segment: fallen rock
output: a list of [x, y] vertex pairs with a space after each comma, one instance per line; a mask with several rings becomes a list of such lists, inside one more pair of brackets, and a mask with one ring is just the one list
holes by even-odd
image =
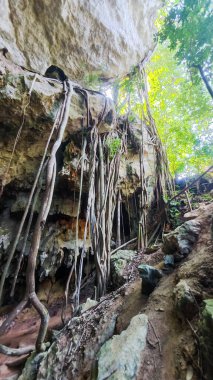
[[200, 224], [198, 221], [194, 220], [190, 220], [178, 227], [173, 231], [163, 236], [163, 245], [162, 249], [164, 253], [169, 255], [174, 254], [177, 252], [181, 254], [184, 257], [188, 255], [191, 252], [193, 244], [197, 241], [199, 235], [200, 229]]
[[188, 212], [184, 214], [183, 219], [186, 221], [192, 220], [198, 217], [200, 212], [199, 207], [198, 209]]
[[148, 317], [144, 314], [140, 314], [134, 317], [133, 317], [128, 328], [119, 335], [115, 335], [102, 346], [98, 355], [98, 373], [97, 380], [111, 379], [112, 380], [126, 380], [135, 379], [139, 368], [143, 359], [143, 354], [146, 344], [146, 339], [148, 328]]
[[173, 292], [175, 302], [175, 306], [178, 313], [181, 319], [186, 320], [191, 320], [198, 311], [198, 308], [196, 300], [194, 295], [191, 289], [185, 280], [180, 280], [174, 289]]
[[206, 380], [212, 380], [213, 376], [213, 364], [212, 360], [213, 356], [213, 299], [206, 299], [208, 300], [204, 300], [204, 309], [202, 315], [202, 319], [200, 323], [200, 341], [201, 351], [203, 359], [203, 370], [206, 376]]
[[155, 268], [146, 264], [142, 264], [138, 266], [138, 268], [139, 272], [142, 279], [142, 293], [148, 295], [152, 292], [158, 283], [163, 274], [162, 275], [162, 271]]
[[165, 267], [174, 267], [174, 255], [165, 255], [164, 258], [164, 263]]
[[124, 271], [128, 263], [130, 263], [133, 259], [136, 254], [136, 251], [128, 250], [120, 250], [111, 256], [111, 276], [113, 285], [116, 287], [120, 286], [124, 284], [126, 280]]
[[87, 298], [87, 301], [83, 304], [82, 305], [81, 311], [82, 313], [86, 311], [92, 307], [97, 305], [99, 303], [95, 300], [93, 300], [89, 298]]

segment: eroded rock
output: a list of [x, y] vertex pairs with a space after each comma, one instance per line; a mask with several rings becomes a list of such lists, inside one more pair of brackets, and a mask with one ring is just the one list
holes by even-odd
[[194, 243], [197, 241], [199, 235], [200, 229], [200, 224], [198, 221], [194, 220], [189, 220], [180, 226], [170, 233], [164, 235], [163, 240], [163, 245], [162, 249], [165, 254], [173, 254], [177, 253], [181, 255], [183, 257], [187, 256], [191, 251]]
[[159, 0], [145, 0], [125, 1], [125, 7], [122, 0], [104, 1], [92, 0], [88, 1], [80, 0], [58, 0], [52, 3], [47, 0], [39, 0], [35, 2], [1, 0], [0, 49], [7, 48], [7, 56], [19, 64], [31, 69], [44, 73], [49, 66], [56, 65], [60, 67], [73, 79], [83, 80], [87, 73], [94, 71], [101, 76], [109, 78], [127, 73], [133, 65], [140, 63], [154, 48], [153, 34], [155, 30], [154, 23], [157, 12], [161, 4]]
[[102, 346], [98, 356], [98, 371], [97, 380], [102, 380], [106, 379], [113, 380], [126, 380], [135, 379], [143, 358], [143, 351], [146, 345], [146, 339], [148, 327], [148, 317], [144, 314], [140, 314], [134, 317], [133, 317], [128, 328], [119, 335], [115, 335]]
[[87, 298], [87, 300], [83, 305], [82, 303], [81, 311], [82, 313], [88, 310], [92, 307], [96, 306], [98, 302], [95, 300], [93, 300], [89, 298]]
[[161, 278], [163, 274], [162, 274], [161, 270], [159, 270], [149, 265], [145, 264], [142, 264], [138, 266], [138, 268], [139, 272], [142, 279], [142, 293], [148, 295], [152, 292], [157, 285]]
[[111, 275], [112, 281], [114, 286], [117, 287], [123, 284], [126, 280], [125, 273], [125, 269], [128, 263], [130, 263], [133, 259], [136, 254], [136, 251], [128, 250], [118, 250], [116, 253], [111, 256]]
[[[36, 75], [17, 66], [12, 64], [3, 57], [0, 57], [0, 76], [1, 80], [0, 95], [0, 180], [4, 180], [4, 185], [15, 179], [17, 186], [27, 189], [34, 179], [35, 171], [38, 167], [49, 135], [61, 104], [63, 100], [63, 87], [62, 83], [45, 78], [41, 75]], [[115, 126], [115, 109], [112, 100], [99, 93], [88, 91], [90, 107], [90, 121], [91, 125], [99, 123], [99, 133], [112, 131]], [[82, 93], [78, 92], [79, 86], [73, 82], [74, 90], [70, 106], [68, 124], [63, 139], [64, 142], [72, 135], [87, 128], [87, 109], [85, 98]], [[11, 155], [16, 136], [23, 121], [23, 124], [20, 137], [14, 153], [14, 155], [7, 178], [4, 177]]]
[[178, 313], [179, 316], [184, 320], [189, 320], [193, 318], [198, 311], [199, 311], [197, 302], [192, 290], [189, 286], [185, 280], [180, 280], [176, 286], [175, 287], [173, 292], [175, 303], [176, 309]]

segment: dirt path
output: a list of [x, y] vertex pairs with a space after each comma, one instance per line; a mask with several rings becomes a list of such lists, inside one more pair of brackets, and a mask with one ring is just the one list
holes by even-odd
[[[184, 380], [188, 379], [193, 380], [199, 380], [202, 378], [198, 368], [200, 359], [195, 337], [192, 330], [186, 320], [181, 320], [177, 315], [177, 311], [175, 308], [173, 292], [175, 285], [182, 279], [186, 280], [191, 289], [199, 293], [201, 299], [209, 298], [213, 298], [213, 242], [211, 238], [211, 220], [213, 212], [213, 204], [201, 206], [196, 220], [200, 222], [201, 230], [198, 241], [189, 255], [170, 275], [164, 277], [149, 298], [145, 312], [148, 316], [149, 320], [149, 325], [146, 350], [142, 365], [138, 375], [137, 380]], [[195, 316], [190, 322], [196, 332], [199, 316], [195, 314]], [[199, 305], [202, 309], [202, 301]]]
[[[185, 279], [192, 289], [199, 293], [202, 299], [213, 297], [213, 249], [211, 237], [211, 220], [213, 212], [213, 204], [201, 206], [197, 218], [201, 226], [201, 232], [198, 241], [189, 256], [177, 266], [173, 273], [164, 276], [155, 290], [148, 298], [141, 295], [141, 280], [137, 277], [129, 284], [125, 286], [124, 291], [115, 296], [113, 301], [107, 305], [106, 313], [111, 313], [113, 309], [119, 310], [116, 322], [114, 334], [119, 334], [128, 327], [131, 318], [139, 313], [147, 314], [149, 321], [147, 343], [143, 357], [141, 368], [136, 380], [200, 380], [197, 346], [192, 330], [187, 322], [178, 318], [174, 303], [173, 290], [180, 279]], [[32, 309], [26, 309], [14, 323], [13, 327], [5, 336], [0, 338], [0, 342], [15, 347], [34, 343], [35, 341], [40, 321]], [[20, 372], [22, 366], [11, 367], [12, 363], [17, 364], [17, 358], [9, 358], [0, 354], [0, 380], [5, 380], [10, 376]], [[61, 323], [61, 298], [59, 297], [49, 306], [50, 320], [49, 328], [57, 328]], [[158, 266], [164, 255], [160, 251], [141, 258], [144, 262]], [[191, 322], [192, 326], [196, 329], [198, 319], [196, 315]], [[134, 271], [131, 267], [131, 276]], [[202, 303], [198, 306], [202, 308]]]

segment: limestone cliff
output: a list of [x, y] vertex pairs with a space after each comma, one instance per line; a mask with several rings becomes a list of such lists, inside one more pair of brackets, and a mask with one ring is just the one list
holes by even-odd
[[[142, 124], [141, 120], [129, 121], [128, 117], [117, 117], [114, 102], [100, 92], [86, 89], [84, 85], [87, 74], [95, 73], [102, 81], [126, 74], [132, 67], [147, 59], [154, 46], [154, 21], [160, 1], [125, 1], [119, 0], [111, 1], [61, 0], [52, 2], [47, 0], [27, 1], [0, 0], [1, 12], [0, 37], [0, 274], [0, 303], [7, 307], [12, 303], [15, 308], [0, 326], [1, 343], [8, 345], [4, 335], [14, 319], [30, 304], [39, 315], [30, 348], [24, 353], [32, 351], [32, 345], [39, 351], [46, 348], [44, 341], [47, 331], [49, 316], [55, 313], [48, 295], [56, 283], [60, 288], [57, 313], [62, 306], [62, 319], [65, 323], [67, 318], [77, 312], [86, 295], [100, 299], [110, 287], [118, 288], [119, 283], [113, 284], [111, 277], [111, 256], [114, 251], [130, 240], [135, 245], [138, 234], [139, 248], [144, 247], [144, 237], [151, 236], [156, 227], [155, 210], [161, 208], [162, 183], [165, 179], [159, 165], [161, 145], [151, 119]], [[64, 78], [50, 78], [44, 73], [53, 64], [66, 72]], [[21, 343], [17, 342], [17, 350], [23, 353]], [[114, 324], [104, 339], [112, 335]], [[0, 351], [4, 353], [5, 348], [0, 343]], [[85, 296], [80, 292], [86, 287]], [[11, 352], [17, 354], [15, 346]], [[39, 332], [37, 323], [41, 320]]]
[[[24, 212], [32, 185], [42, 157], [48, 137], [55, 120], [63, 92], [63, 87], [62, 83], [29, 72], [1, 57], [0, 64], [1, 79], [0, 92], [0, 134], [1, 138], [0, 165], [0, 177], [3, 193], [1, 203], [1, 241], [0, 256], [3, 264], [7, 257], [9, 246], [14, 239], [17, 230], [16, 225], [17, 221]], [[74, 92], [70, 106], [68, 123], [57, 158], [57, 182], [47, 225], [43, 233], [44, 239], [40, 249], [39, 267], [40, 279], [50, 276], [54, 276], [57, 270], [63, 265], [68, 268], [75, 249], [76, 234], [75, 229], [78, 205], [80, 181], [80, 165], [82, 150], [82, 135], [89, 135], [87, 123], [87, 106], [82, 87], [74, 83]], [[126, 132], [127, 138], [127, 150], [121, 158], [119, 170], [119, 186], [122, 198], [121, 207], [122, 219], [122, 241], [133, 238], [137, 235], [137, 226], [139, 215], [140, 191], [140, 173], [139, 152], [141, 141], [141, 124], [134, 122]], [[97, 92], [87, 91], [89, 99], [90, 124], [95, 125], [100, 121], [98, 128], [100, 135], [110, 135], [112, 139], [118, 128], [125, 129], [125, 120], [117, 121], [114, 106], [112, 100]], [[148, 194], [148, 204], [151, 205], [156, 181], [156, 159], [154, 147], [146, 129], [144, 133], [144, 162], [145, 178]], [[85, 169], [85, 181], [83, 185], [83, 200], [79, 225], [79, 235], [78, 246], [82, 247], [88, 185], [87, 173], [89, 165]], [[39, 212], [42, 197], [41, 193], [35, 207], [35, 214]], [[116, 224], [114, 220], [113, 235], [116, 240]], [[16, 260], [10, 270], [12, 274], [16, 264]], [[28, 251], [31, 237], [29, 237], [27, 245]], [[5, 268], [1, 264], [1, 271]], [[51, 141], [53, 145], [54, 135]], [[92, 244], [88, 241], [87, 246]]]
[[51, 65], [56, 65], [62, 68], [73, 79], [82, 80], [87, 73], [94, 71], [106, 78], [125, 75], [133, 65], [137, 65], [151, 53], [154, 47], [153, 36], [156, 13], [160, 6], [160, 0], [89, 0], [59, 0], [55, 1], [43, 0], [32, 1], [24, 0], [0, 0], [1, 13], [0, 34], [0, 49], [7, 48], [8, 54], [13, 61], [30, 69], [43, 73]]

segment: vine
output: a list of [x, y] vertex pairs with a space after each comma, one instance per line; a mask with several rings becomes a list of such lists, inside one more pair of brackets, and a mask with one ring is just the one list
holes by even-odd
[[[34, 229], [28, 259], [26, 275], [26, 291], [22, 300], [10, 314], [0, 327], [0, 335], [4, 334], [10, 327], [12, 322], [21, 312], [29, 301], [34, 306], [40, 317], [41, 321], [36, 343], [36, 349], [38, 352], [44, 349], [43, 343], [46, 335], [48, 325], [49, 317], [48, 311], [39, 300], [35, 290], [35, 275], [36, 261], [42, 233], [49, 211], [52, 201], [56, 176], [56, 154], [61, 144], [64, 132], [68, 121], [69, 111], [73, 89], [70, 80], [63, 82], [64, 90], [64, 100], [59, 117], [58, 134], [51, 150], [50, 156], [48, 160], [46, 172], [46, 188], [40, 209]], [[14, 253], [23, 227], [24, 222], [30, 206], [38, 180], [42, 171], [47, 150], [56, 122], [51, 131], [39, 169], [34, 183], [33, 190], [30, 195], [22, 223], [22, 228], [19, 229], [13, 248], [11, 252]], [[9, 266], [7, 261], [4, 271], [4, 280]], [[17, 349], [16, 355], [23, 355], [23, 349]], [[7, 354], [14, 354], [14, 349], [7, 348]], [[5, 345], [4, 347], [0, 345], [0, 352], [5, 352]], [[28, 352], [32, 351], [32, 346], [29, 346]], [[10, 252], [10, 264], [12, 257]]]

